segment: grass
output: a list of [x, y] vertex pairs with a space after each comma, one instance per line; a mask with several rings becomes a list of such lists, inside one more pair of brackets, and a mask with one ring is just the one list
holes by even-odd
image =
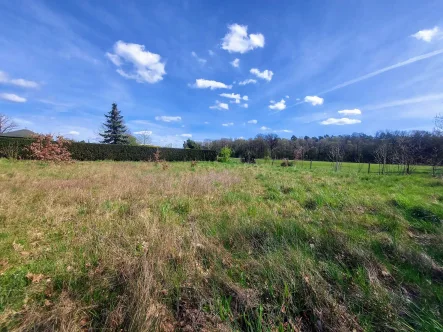
[[396, 330], [443, 331], [443, 180], [426, 174], [381, 176], [358, 171], [358, 167], [334, 173], [330, 167], [281, 167], [280, 163], [249, 165], [234, 163], [170, 163], [168, 168], [140, 162], [80, 162], [66, 165], [0, 160], [0, 326], [6, 330], [58, 330], [101, 329], [135, 331], [212, 330], [279, 331], [302, 330], [377, 331]]

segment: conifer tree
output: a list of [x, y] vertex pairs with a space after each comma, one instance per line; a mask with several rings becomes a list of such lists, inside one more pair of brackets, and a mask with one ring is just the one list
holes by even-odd
[[105, 114], [106, 120], [104, 124], [104, 131], [99, 135], [103, 137], [101, 143], [110, 144], [129, 144], [128, 136], [127, 133], [127, 129], [123, 121], [123, 117], [117, 107], [117, 103], [113, 103], [111, 111], [107, 114]]

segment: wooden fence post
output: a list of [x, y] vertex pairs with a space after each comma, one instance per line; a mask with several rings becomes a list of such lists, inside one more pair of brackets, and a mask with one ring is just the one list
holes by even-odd
[[368, 175], [370, 172], [370, 168], [371, 164], [369, 162], [368, 164]]
[[312, 169], [312, 159], [310, 162], [310, 169]]

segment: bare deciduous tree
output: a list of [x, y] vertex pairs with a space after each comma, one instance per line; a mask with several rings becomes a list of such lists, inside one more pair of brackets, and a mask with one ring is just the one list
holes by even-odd
[[387, 162], [388, 152], [388, 144], [384, 142], [378, 146], [374, 152], [374, 157], [379, 166], [379, 174], [385, 174]]
[[151, 137], [152, 131], [149, 131], [145, 130], [143, 131], [139, 131], [134, 133], [136, 136], [137, 143], [141, 145], [147, 145], [151, 143], [152, 141]]
[[336, 172], [340, 170], [343, 157], [343, 150], [341, 144], [338, 142], [334, 142], [330, 147], [329, 153], [329, 157], [330, 159], [334, 164], [334, 171], [336, 171]]
[[17, 128], [18, 126], [14, 121], [7, 116], [3, 114], [0, 114], [0, 134], [9, 132]]

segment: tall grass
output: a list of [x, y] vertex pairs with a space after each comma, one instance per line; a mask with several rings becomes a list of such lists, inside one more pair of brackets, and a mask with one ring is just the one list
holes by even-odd
[[0, 160], [0, 326], [12, 330], [53, 330], [76, 331], [90, 328], [133, 331], [214, 330], [365, 330], [369, 331], [402, 330], [442, 330], [443, 300], [443, 180], [425, 175], [407, 176], [380, 176], [355, 172], [322, 172], [294, 167], [207, 163], [169, 163], [167, 168], [147, 163], [87, 162], [65, 165]]

